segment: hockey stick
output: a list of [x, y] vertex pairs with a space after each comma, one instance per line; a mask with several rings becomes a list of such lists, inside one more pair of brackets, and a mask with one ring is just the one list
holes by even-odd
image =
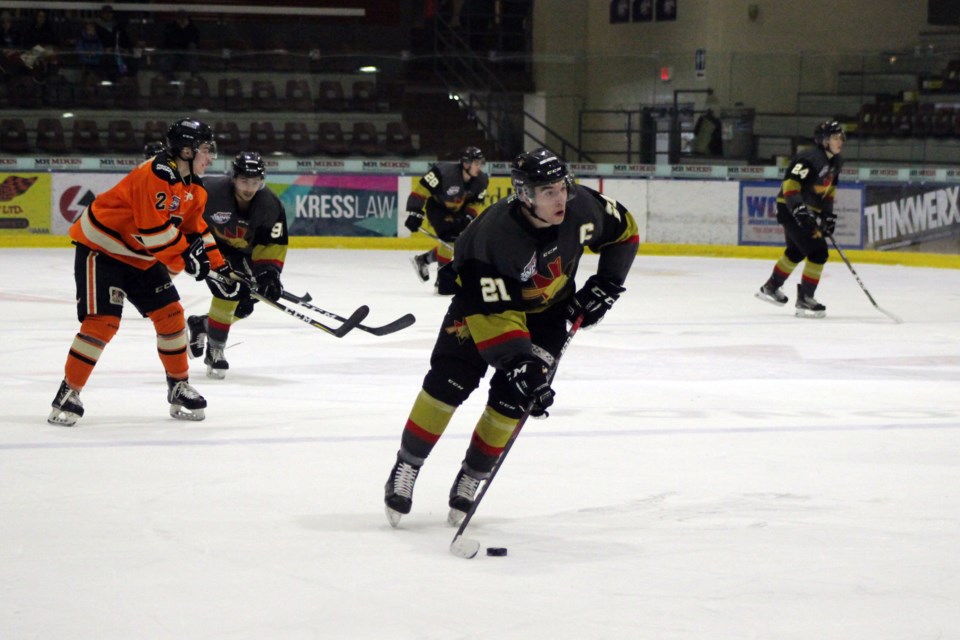
[[849, 260], [847, 258], [842, 250], [832, 235], [828, 235], [833, 247], [846, 265], [869, 300], [876, 309], [888, 317], [896, 323], [900, 324], [904, 321], [894, 314], [884, 309], [879, 306], [865, 286]]
[[[246, 285], [251, 288], [250, 296], [299, 320], [338, 338], [342, 337], [357, 326], [369, 314], [369, 309], [365, 304], [359, 307], [337, 327], [332, 327], [324, 324], [279, 302], [275, 302], [261, 295], [254, 290], [252, 281], [235, 271], [231, 273], [231, 278]], [[218, 273], [211, 271], [206, 278], [222, 282], [226, 282], [225, 278]]]
[[[450, 545], [450, 552], [454, 555], [466, 559], [471, 559], [476, 556], [481, 545], [477, 540], [463, 537], [464, 532], [493, 481], [531, 413], [532, 402], [518, 422], [489, 476], [484, 483], [458, 529]], [[569, 330], [565, 340], [548, 374], [548, 381], [552, 382], [559, 362], [583, 322], [583, 316], [579, 315], [575, 320]]]
[[454, 249], [453, 245], [445, 241], [438, 236], [426, 230], [422, 228], [418, 228], [418, 231], [431, 238], [435, 240], [446, 248], [452, 252]]
[[[409, 313], [393, 321], [381, 326], [369, 326], [361, 324], [356, 325], [357, 329], [374, 335], [381, 336], [390, 334], [399, 331], [408, 327], [415, 323], [416, 319], [413, 314]], [[335, 313], [320, 308], [310, 304], [312, 298], [309, 293], [299, 296], [284, 291], [281, 296], [283, 299], [297, 304], [322, 315], [343, 322], [347, 319]]]

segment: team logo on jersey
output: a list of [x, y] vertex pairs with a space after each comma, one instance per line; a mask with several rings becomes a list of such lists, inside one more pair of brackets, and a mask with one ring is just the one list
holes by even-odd
[[523, 290], [523, 297], [525, 300], [545, 302], [553, 298], [562, 288], [566, 284], [568, 277], [563, 271], [562, 261], [559, 256], [547, 264], [547, 273], [535, 273], [532, 277], [532, 287], [525, 287]]
[[449, 335], [457, 336], [459, 343], [463, 344], [468, 338], [469, 340], [471, 334], [467, 325], [462, 319], [456, 319], [452, 326], [447, 327], [443, 330]]
[[536, 272], [537, 266], [537, 256], [535, 252], [528, 263], [524, 268], [520, 275], [520, 282], [526, 282], [530, 280]]
[[830, 170], [830, 166], [828, 165], [824, 165], [820, 171], [819, 173], [819, 177], [822, 177], [827, 174]]
[[448, 196], [453, 196], [458, 195], [461, 189], [460, 186], [452, 186], [447, 189], [446, 194]]
[[228, 211], [218, 211], [212, 214], [211, 218], [214, 223], [221, 225], [225, 224], [229, 222], [232, 216], [232, 212]]
[[181, 205], [181, 201], [180, 196], [174, 195], [171, 200], [169, 211], [171, 214], [179, 209], [180, 203]]
[[123, 290], [117, 287], [109, 287], [109, 296], [110, 304], [112, 305], [123, 306], [125, 298], [125, 294]]

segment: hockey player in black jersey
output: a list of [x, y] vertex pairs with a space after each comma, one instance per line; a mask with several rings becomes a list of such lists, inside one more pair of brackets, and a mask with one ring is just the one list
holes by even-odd
[[825, 237], [833, 235], [836, 225], [836, 215], [833, 210], [839, 175], [842, 165], [841, 155], [845, 138], [841, 125], [835, 121], [824, 121], [817, 126], [814, 133], [815, 148], [797, 155], [789, 162], [777, 200], [777, 220], [783, 227], [786, 239], [786, 249], [774, 267], [771, 275], [755, 295], [760, 299], [782, 307], [788, 302], [788, 297], [781, 291], [781, 287], [801, 261], [805, 261], [801, 281], [798, 285], [795, 313], [798, 317], [823, 318], [826, 308], [813, 297], [829, 254]]
[[[555, 397], [548, 380], [546, 358], [556, 357], [567, 336], [567, 323], [584, 314], [583, 328], [597, 324], [624, 290], [623, 284], [638, 249], [638, 229], [633, 217], [622, 204], [586, 187], [574, 184], [566, 164], [546, 148], [519, 155], [512, 165], [511, 177], [515, 194], [490, 206], [457, 240], [455, 253], [456, 291], [443, 320], [422, 387], [405, 424], [396, 460], [385, 487], [386, 516], [394, 527], [411, 508], [414, 483], [420, 469], [457, 409], [479, 385], [489, 366], [494, 368], [486, 403], [450, 492], [448, 522], [456, 527], [471, 506], [481, 482], [487, 478], [528, 406], [533, 416], [543, 416]], [[598, 271], [577, 291], [574, 278], [585, 246], [600, 254]]]
[[[204, 181], [208, 195], [204, 218], [217, 243], [218, 247], [232, 269], [254, 279], [257, 293], [273, 301], [278, 300], [283, 292], [280, 277], [287, 253], [288, 237], [285, 211], [280, 199], [265, 186], [265, 165], [259, 153], [244, 151], [235, 155], [229, 176], [207, 177]], [[249, 289], [242, 287], [239, 297], [227, 299], [219, 295], [215, 286], [210, 286], [213, 295], [208, 315], [188, 317], [190, 355], [195, 358], [205, 354], [208, 378], [224, 379], [229, 366], [224, 351], [230, 328], [235, 321], [249, 316], [256, 300], [251, 298]]]
[[438, 269], [435, 287], [440, 295], [452, 295], [455, 289], [453, 271], [444, 267], [454, 259], [451, 247], [456, 239], [466, 227], [483, 209], [489, 178], [483, 170], [485, 159], [482, 151], [476, 147], [467, 147], [461, 151], [459, 162], [438, 162], [417, 183], [407, 199], [405, 226], [414, 234], [421, 228], [442, 240], [435, 248], [425, 253], [414, 256], [411, 260], [419, 278], [426, 283], [429, 279], [429, 264], [438, 263]]

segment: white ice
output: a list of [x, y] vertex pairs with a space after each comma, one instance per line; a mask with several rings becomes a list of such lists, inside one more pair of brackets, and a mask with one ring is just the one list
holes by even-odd
[[[829, 309], [823, 321], [793, 318], [796, 273], [787, 286], [792, 304], [780, 309], [752, 298], [773, 261], [640, 256], [627, 282], [628, 290], [601, 326], [577, 335], [558, 372], [556, 405], [549, 420], [528, 422], [466, 533], [484, 545], [508, 547], [508, 557], [456, 558], [447, 551], [454, 531], [445, 524], [447, 493], [485, 399], [485, 386], [461, 408], [420, 474], [412, 513], [391, 530], [383, 513], [382, 492], [410, 406], [419, 388], [447, 301], [417, 280], [403, 251], [292, 250], [284, 278], [288, 290], [310, 292], [318, 305], [343, 314], [368, 303], [371, 326], [413, 311], [417, 324], [386, 338], [354, 332], [339, 340], [264, 306], [232, 330], [227, 380], [207, 380], [201, 361], [192, 361], [192, 381], [210, 403], [204, 423], [169, 419], [152, 326], [131, 309], [82, 394], [87, 414], [74, 429], [45, 422], [76, 329], [70, 249], [13, 249], [0, 251], [0, 371], [0, 639], [25, 639], [578, 638], [849, 640], [960, 638], [960, 271], [859, 264], [856, 268], [878, 303], [906, 320], [897, 325], [875, 310], [841, 261], [829, 262], [817, 296]], [[209, 298], [205, 286], [180, 278], [178, 284], [188, 313], [204, 313]], [[581, 275], [597, 264], [587, 257]]]

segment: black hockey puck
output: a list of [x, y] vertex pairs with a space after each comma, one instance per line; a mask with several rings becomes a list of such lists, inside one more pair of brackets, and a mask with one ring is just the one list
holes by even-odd
[[486, 554], [489, 556], [495, 556], [497, 557], [506, 556], [508, 551], [507, 548], [499, 547], [488, 547], [486, 550]]

